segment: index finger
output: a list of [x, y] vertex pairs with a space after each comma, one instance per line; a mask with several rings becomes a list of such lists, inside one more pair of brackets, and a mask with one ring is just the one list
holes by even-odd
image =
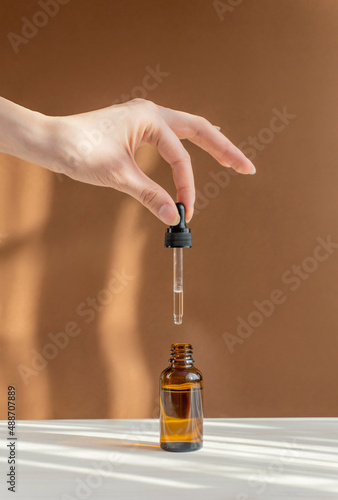
[[215, 127], [207, 120], [201, 117], [184, 112], [178, 111], [163, 107], [159, 107], [162, 117], [177, 136], [181, 139], [187, 139], [203, 149], [215, 158], [218, 162], [224, 166], [232, 168], [238, 172], [244, 174], [253, 174], [257, 171], [250, 160], [228, 139]]

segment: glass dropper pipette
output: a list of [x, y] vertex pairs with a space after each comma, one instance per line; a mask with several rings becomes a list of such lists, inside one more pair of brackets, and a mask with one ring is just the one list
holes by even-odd
[[183, 248], [173, 248], [173, 308], [174, 324], [181, 324], [183, 317]]
[[180, 222], [175, 226], [169, 226], [165, 235], [165, 246], [168, 248], [173, 248], [173, 306], [174, 324], [182, 324], [183, 314], [183, 248], [191, 248], [191, 233], [190, 229], [186, 227], [185, 214], [185, 206], [181, 203], [176, 203], [180, 217]]

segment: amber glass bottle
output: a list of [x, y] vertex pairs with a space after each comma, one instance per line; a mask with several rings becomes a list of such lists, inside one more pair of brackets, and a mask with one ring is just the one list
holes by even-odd
[[191, 344], [183, 343], [174, 343], [171, 347], [170, 365], [161, 373], [160, 380], [160, 445], [162, 449], [169, 451], [178, 452], [193, 451], [202, 448], [203, 442], [203, 385], [201, 372], [193, 366], [192, 352], [192, 348]]

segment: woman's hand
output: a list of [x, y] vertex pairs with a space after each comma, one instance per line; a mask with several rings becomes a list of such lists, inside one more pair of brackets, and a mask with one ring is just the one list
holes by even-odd
[[147, 143], [154, 145], [164, 159], [171, 165], [174, 181], [177, 191], [177, 200], [186, 206], [187, 221], [192, 218], [195, 196], [194, 180], [190, 157], [179, 139], [188, 139], [211, 154], [219, 163], [226, 167], [230, 167], [240, 173], [246, 174], [255, 173], [255, 166], [221, 132], [205, 119], [201, 117], [163, 107], [142, 99], [135, 99], [129, 102], [82, 114], [62, 117], [46, 117], [38, 113], [31, 112], [39, 122], [40, 131], [35, 139], [25, 132], [25, 152], [17, 155], [46, 167], [53, 171], [62, 173], [76, 180], [100, 186], [110, 187], [129, 194], [139, 201], [167, 225], [178, 224], [179, 218], [175, 202], [164, 189], [144, 174], [135, 161], [135, 152], [142, 144]]

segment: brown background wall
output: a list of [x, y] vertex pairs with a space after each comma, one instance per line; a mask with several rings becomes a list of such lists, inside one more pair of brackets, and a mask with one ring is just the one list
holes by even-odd
[[[112, 190], [80, 184], [3, 154], [0, 159], [1, 218], [0, 223], [1, 304], [0, 417], [5, 418], [7, 385], [17, 385], [19, 418], [157, 417], [159, 373], [166, 366], [171, 342], [188, 341], [194, 345], [196, 364], [204, 374], [206, 417], [337, 415], [338, 249], [325, 261], [310, 261], [320, 237], [338, 242], [337, 213], [338, 174], [337, 107], [338, 6], [336, 1], [245, 0], [219, 18], [211, 1], [70, 1], [15, 54], [6, 36], [8, 32], [21, 33], [24, 15], [30, 20], [40, 8], [36, 1], [1, 0], [0, 29], [2, 34], [0, 94], [27, 107], [52, 115], [72, 114], [107, 106], [127, 94], [139, 95], [148, 66], [169, 73], [156, 87], [142, 96], [162, 105], [205, 116], [242, 148], [250, 135], [262, 138], [254, 152], [257, 176], [234, 176], [222, 190], [209, 182], [223, 168], [197, 147], [187, 144], [194, 165], [200, 212], [192, 221], [193, 249], [185, 252], [185, 318], [181, 328], [172, 324], [171, 252], [162, 248], [165, 227], [132, 198]], [[266, 300], [274, 289], [281, 289], [285, 300], [240, 344], [230, 353], [222, 334], [236, 334], [237, 316], [246, 319], [256, 309], [252, 302]], [[48, 335], [64, 331], [68, 322], [74, 321], [82, 331], [42, 369], [29, 374], [26, 386], [17, 370], [20, 364], [33, 369], [32, 360], [50, 341]], [[102, 297], [112, 271], [123, 272], [133, 276], [101, 311], [79, 317], [77, 308], [90, 297]], [[139, 161], [145, 171], [174, 194], [170, 169], [151, 147], [140, 152]], [[295, 292], [282, 276], [297, 265], [319, 267], [300, 280]], [[284, 106], [294, 117], [280, 132], [262, 131]]]

